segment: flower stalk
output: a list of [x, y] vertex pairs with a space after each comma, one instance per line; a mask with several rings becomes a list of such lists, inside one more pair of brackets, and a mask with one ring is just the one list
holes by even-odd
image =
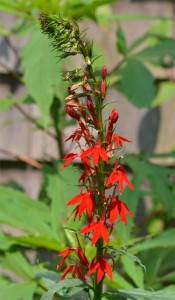
[[[62, 158], [64, 160], [63, 169], [73, 162], [75, 158], [79, 158], [83, 166], [82, 174], [79, 179], [81, 186], [80, 193], [68, 201], [67, 206], [75, 206], [70, 217], [74, 216], [74, 220], [79, 219], [85, 216], [86, 222], [77, 235], [78, 246], [75, 248], [68, 247], [57, 255], [63, 257], [57, 266], [58, 270], [64, 268], [65, 261], [72, 255], [76, 256], [76, 260], [64, 269], [62, 276], [59, 280], [64, 280], [66, 276], [70, 273], [73, 278], [78, 278], [84, 282], [88, 281], [88, 276], [92, 277], [93, 286], [92, 287], [94, 300], [100, 300], [102, 296], [103, 281], [106, 275], [112, 280], [113, 262], [109, 246], [110, 240], [110, 236], [114, 228], [115, 221], [118, 220], [127, 224], [127, 215], [133, 216], [126, 204], [119, 199], [119, 195], [124, 191], [124, 183], [132, 189], [134, 188], [128, 178], [124, 167], [119, 164], [118, 150], [120, 150], [124, 142], [129, 142], [131, 141], [114, 133], [115, 127], [118, 120], [118, 112], [115, 107], [109, 115], [108, 120], [104, 122], [103, 117], [103, 110], [107, 87], [107, 70], [105, 66], [101, 67], [101, 78], [96, 77], [93, 67], [93, 52], [92, 45], [87, 42], [81, 34], [78, 25], [74, 20], [64, 19], [60, 17], [43, 14], [41, 16], [41, 26], [42, 30], [51, 40], [55, 48], [59, 53], [61, 59], [70, 56], [81, 54], [84, 61], [85, 69], [79, 68], [69, 71], [64, 74], [64, 80], [69, 81], [68, 94], [66, 98], [66, 111], [69, 116], [77, 121], [79, 127], [74, 132], [66, 141], [74, 141], [78, 149], [78, 153], [69, 153]], [[92, 259], [86, 256], [85, 249], [90, 239], [92, 247], [96, 247], [96, 255]], [[114, 155], [116, 156], [116, 163], [109, 173], [107, 170], [107, 164]], [[81, 245], [78, 238], [78, 234], [88, 238], [84, 238], [85, 247]]]

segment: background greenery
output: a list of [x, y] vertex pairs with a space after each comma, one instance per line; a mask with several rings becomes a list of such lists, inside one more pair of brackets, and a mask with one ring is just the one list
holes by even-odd
[[[109, 22], [116, 22], [116, 51], [121, 54], [122, 59], [110, 73], [109, 81], [113, 87], [122, 93], [138, 108], [148, 108], [160, 105], [175, 95], [175, 83], [169, 79], [161, 81], [153, 76], [152, 67], [159, 66], [166, 69], [174, 68], [175, 52], [175, 40], [169, 36], [169, 27], [171, 20], [166, 17], [158, 19], [149, 31], [129, 45], [124, 31], [120, 25], [120, 20], [150, 18], [150, 16], [130, 15], [114, 15], [108, 6], [112, 1], [107, 0], [95, 1], [71, 0], [67, 1], [45, 0], [26, 1], [18, 0], [0, 0], [0, 10], [5, 13], [9, 13], [17, 17], [11, 28], [6, 30], [0, 23], [0, 33], [5, 40], [15, 35], [19, 38], [28, 37], [21, 54], [20, 69], [22, 73], [11, 73], [15, 78], [26, 86], [26, 95], [18, 99], [14, 99], [13, 94], [9, 93], [8, 99], [0, 99], [0, 111], [6, 111], [15, 106], [20, 110], [22, 103], [36, 103], [41, 111], [40, 117], [35, 119], [29, 115], [25, 117], [38, 128], [48, 133], [50, 128], [54, 128], [53, 139], [57, 142], [58, 151], [62, 157], [64, 151], [62, 140], [62, 129], [72, 124], [65, 118], [64, 103], [64, 98], [66, 94], [66, 86], [59, 75], [66, 65], [59, 61], [45, 36], [41, 34], [38, 22], [38, 16], [41, 11], [60, 13], [64, 16], [70, 16], [79, 19], [91, 19], [96, 23], [102, 26], [108, 26]], [[2, 267], [0, 278], [0, 298], [8, 300], [27, 300], [36, 299], [51, 300], [56, 292], [58, 299], [87, 299], [83, 291], [84, 287], [79, 280], [68, 280], [64, 282], [64, 289], [62, 283], [56, 283], [60, 276], [59, 272], [55, 272], [55, 266], [57, 262], [56, 254], [67, 245], [76, 246], [74, 233], [68, 229], [63, 230], [63, 222], [70, 211], [63, 205], [78, 192], [77, 181], [79, 174], [78, 167], [69, 167], [60, 173], [61, 162], [57, 159], [51, 158], [49, 162], [42, 161], [43, 180], [37, 201], [34, 201], [16, 185], [12, 187], [8, 184], [0, 186], [0, 225], [8, 225], [18, 230], [20, 234], [14, 236], [2, 230], [0, 237], [0, 260]], [[130, 220], [127, 228], [119, 223], [117, 232], [112, 242], [114, 256], [117, 262], [112, 282], [106, 279], [107, 291], [103, 299], [175, 299], [175, 230], [174, 226], [175, 206], [175, 186], [174, 181], [175, 175], [174, 168], [155, 163], [155, 159], [175, 158], [175, 152], [160, 155], [145, 153], [126, 155], [124, 159], [125, 166], [132, 172], [132, 182], [136, 188], [133, 193], [127, 187], [122, 197], [134, 214], [139, 215], [138, 203], [148, 197], [152, 204], [152, 209], [146, 211], [142, 219]], [[34, 264], [29, 261], [27, 253], [29, 249], [36, 249], [36, 258]], [[66, 226], [75, 230], [81, 225], [69, 220]], [[47, 255], [47, 260], [41, 263], [43, 250]], [[102, 50], [95, 44], [97, 55], [101, 55]], [[90, 247], [86, 254], [92, 255]], [[116, 290], [112, 295], [111, 288]], [[100, 71], [97, 66], [96, 73]], [[146, 186], [142, 183], [147, 182]], [[71, 283], [73, 288], [70, 290]]]

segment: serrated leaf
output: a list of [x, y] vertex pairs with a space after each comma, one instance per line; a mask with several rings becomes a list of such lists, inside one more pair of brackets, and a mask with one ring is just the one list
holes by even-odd
[[127, 53], [127, 43], [126, 39], [125, 34], [121, 26], [119, 25], [117, 29], [117, 48], [119, 52], [120, 53], [124, 55]]
[[174, 300], [175, 298], [175, 292], [161, 290], [159, 291], [148, 291], [140, 289], [135, 289], [131, 290], [127, 289], [129, 290], [116, 290], [112, 292], [104, 294], [107, 299], [114, 299], [114, 296], [120, 295], [121, 296], [125, 299], [140, 300]]
[[[60, 66], [56, 54], [53, 50], [48, 39], [42, 34], [38, 28], [35, 28], [35, 31], [33, 32], [31, 37], [23, 49], [22, 55], [23, 61], [23, 66], [25, 71], [24, 76], [24, 80], [29, 92], [39, 106], [42, 113], [45, 121], [45, 126], [48, 122], [48, 117], [51, 104], [54, 96], [55, 90], [59, 83], [59, 77], [61, 82]], [[60, 93], [61, 95], [64, 87], [60, 85]]]
[[59, 293], [63, 288], [71, 288], [83, 286], [81, 287], [83, 288], [87, 285], [80, 280], [78, 279], [66, 279], [62, 281], [57, 282], [59, 283], [54, 284], [52, 288], [42, 296], [41, 300], [52, 300], [55, 293]]
[[130, 60], [124, 69], [123, 71], [123, 75], [121, 81], [121, 87], [122, 91], [128, 98], [128, 100], [132, 102], [137, 108], [149, 107], [151, 103], [155, 96], [155, 92], [154, 79], [152, 75], [148, 69], [139, 61], [134, 59]]

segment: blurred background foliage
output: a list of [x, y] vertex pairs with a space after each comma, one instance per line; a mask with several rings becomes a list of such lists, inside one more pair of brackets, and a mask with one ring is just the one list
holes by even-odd
[[[125, 95], [132, 104], [139, 108], [149, 108], [158, 107], [175, 95], [175, 87], [174, 80], [169, 77], [162, 80], [156, 77], [154, 69], [159, 68], [171, 70], [174, 66], [175, 56], [175, 40], [171, 37], [172, 19], [168, 17], [156, 17], [153, 24], [146, 33], [129, 44], [124, 30], [120, 24], [121, 20], [155, 19], [148, 15], [114, 14], [111, 8], [110, 4], [117, 1], [107, 0], [66, 0], [58, 1], [35, 0], [31, 1], [21, 0], [0, 0], [0, 11], [15, 16], [14, 22], [10, 28], [6, 28], [0, 22], [0, 32], [2, 39], [9, 40], [13, 35], [20, 39], [26, 39], [15, 70], [10, 70], [1, 63], [2, 67], [18, 81], [26, 86], [26, 94], [19, 98], [14, 98], [10, 90], [7, 98], [0, 98], [0, 110], [2, 114], [14, 107], [39, 130], [43, 130], [52, 137], [57, 146], [59, 154], [57, 158], [50, 157], [40, 162], [19, 156], [18, 158], [42, 170], [43, 177], [37, 201], [28, 196], [20, 186], [14, 183], [8, 183], [0, 186], [0, 222], [2, 229], [0, 236], [0, 259], [2, 270], [0, 277], [0, 298], [8, 300], [25, 300], [40, 299], [47, 289], [52, 291], [42, 299], [50, 300], [56, 291], [58, 299], [70, 298], [75, 299], [83, 299], [79, 290], [79, 296], [66, 296], [66, 292], [59, 287], [55, 288], [55, 283], [60, 275], [55, 271], [57, 252], [67, 245], [74, 247], [76, 243], [75, 234], [69, 228], [76, 230], [81, 224], [70, 219], [66, 225], [67, 229], [63, 230], [63, 225], [69, 212], [64, 204], [78, 192], [77, 180], [79, 176], [78, 166], [69, 167], [60, 173], [60, 158], [65, 153], [62, 133], [64, 129], [73, 124], [65, 117], [64, 104], [67, 87], [62, 81], [61, 72], [69, 67], [75, 68], [72, 61], [63, 62], [59, 60], [46, 37], [41, 34], [38, 22], [39, 12], [58, 13], [67, 17], [73, 17], [81, 22], [91, 19], [98, 26], [108, 27], [112, 21], [116, 26], [116, 40], [114, 41], [117, 53], [121, 54], [121, 60], [114, 65], [109, 72], [109, 82], [112, 87]], [[124, 158], [124, 164], [132, 174], [132, 182], [136, 188], [132, 193], [127, 187], [122, 197], [136, 217], [134, 221], [130, 219], [127, 228], [119, 222], [112, 241], [112, 246], [117, 262], [112, 283], [106, 278], [106, 284], [108, 288], [119, 289], [117, 296], [106, 295], [106, 299], [174, 299], [173, 294], [165, 291], [175, 291], [175, 219], [175, 181], [174, 165], [175, 151], [163, 154], [149, 153], [127, 154]], [[40, 110], [40, 116], [36, 118], [24, 113], [23, 106], [27, 103], [36, 103]], [[99, 57], [96, 67], [97, 75], [100, 71], [101, 63], [104, 64], [103, 49], [94, 41], [94, 55]], [[159, 292], [153, 296], [144, 291], [152, 289], [156, 291], [163, 290], [164, 294]], [[145, 201], [151, 205], [144, 212], [141, 204]], [[165, 159], [171, 159], [171, 165], [164, 165]], [[136, 293], [132, 295], [132, 288], [139, 288]], [[92, 255], [90, 246], [86, 255]], [[8, 228], [16, 229], [15, 235]], [[29, 253], [34, 253], [33, 262]]]

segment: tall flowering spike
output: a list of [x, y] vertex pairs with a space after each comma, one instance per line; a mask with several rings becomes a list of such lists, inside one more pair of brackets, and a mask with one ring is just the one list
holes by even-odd
[[[41, 17], [41, 26], [42, 30], [51, 40], [55, 48], [62, 53], [61, 58], [72, 55], [81, 54], [84, 61], [84, 69], [78, 68], [65, 72], [63, 79], [70, 83], [68, 89], [68, 95], [65, 100], [68, 101], [65, 105], [67, 114], [78, 123], [78, 127], [74, 131], [65, 141], [74, 141], [76, 150], [66, 154], [63, 158], [64, 162], [62, 170], [77, 158], [79, 158], [81, 162], [82, 173], [79, 179], [80, 190], [78, 194], [68, 201], [67, 206], [73, 207], [73, 211], [70, 215], [74, 214], [74, 221], [77, 217], [85, 222], [83, 228], [76, 232], [77, 247], [68, 247], [57, 255], [62, 258], [56, 268], [61, 269], [67, 263], [60, 280], [64, 280], [67, 275], [86, 281], [86, 276], [94, 276], [94, 285], [92, 288], [94, 292], [94, 300], [101, 300], [102, 296], [102, 285], [105, 274], [112, 280], [112, 268], [108, 261], [110, 254], [110, 237], [114, 227], [114, 222], [119, 219], [127, 225], [127, 216], [133, 217], [132, 213], [124, 202], [119, 199], [118, 194], [123, 192], [125, 183], [130, 189], [134, 188], [127, 176], [125, 169], [118, 163], [113, 167], [107, 166], [108, 162], [112, 156], [117, 155], [116, 159], [118, 162], [118, 148], [122, 146], [124, 142], [129, 142], [131, 141], [114, 132], [116, 122], [118, 121], [119, 115], [116, 107], [114, 108], [107, 118], [107, 122], [103, 120], [103, 101], [105, 97], [107, 88], [107, 70], [106, 65], [102, 67], [100, 80], [96, 77], [93, 66], [94, 59], [92, 45], [83, 39], [76, 21], [64, 18], [42, 14]], [[86, 245], [91, 239], [91, 247], [95, 247], [96, 256], [92, 259], [87, 258], [85, 254]], [[81, 246], [82, 240], [83, 235], [85, 245]], [[70, 264], [66, 261], [73, 257]]]

